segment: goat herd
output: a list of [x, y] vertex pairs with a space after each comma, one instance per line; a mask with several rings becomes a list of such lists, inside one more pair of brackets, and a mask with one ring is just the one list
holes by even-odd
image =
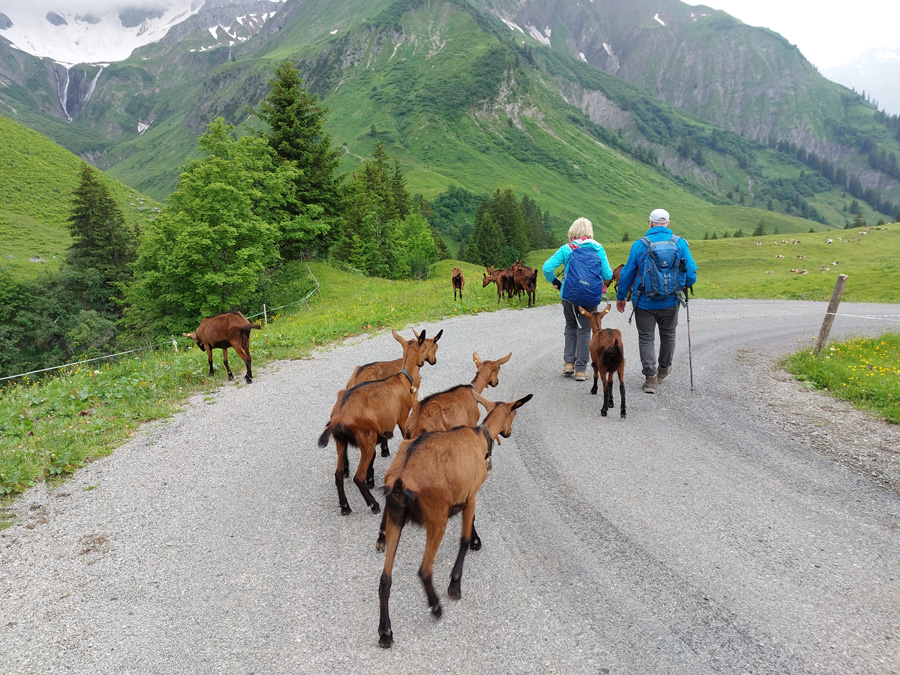
[[[485, 360], [474, 352], [475, 376], [469, 384], [461, 384], [419, 400], [420, 368], [427, 362], [434, 365], [441, 332], [428, 339], [423, 331], [408, 341], [395, 330], [393, 336], [404, 350], [400, 359], [365, 364], [354, 369], [344, 389], [340, 390], [318, 445], [325, 448], [333, 437], [337, 452], [335, 483], [342, 516], [351, 513], [343, 482], [349, 475], [348, 445], [357, 447], [361, 454], [353, 479], [366, 504], [374, 514], [382, 511], [373, 494], [376, 446], [380, 444], [382, 457], [390, 454], [386, 443], [399, 425], [403, 438], [384, 477], [380, 492], [386, 498], [375, 549], [386, 552], [379, 588], [380, 611], [379, 646], [387, 648], [393, 644], [389, 602], [395, 556], [403, 527], [410, 521], [426, 528], [426, 544], [419, 572], [432, 614], [440, 618], [443, 609], [433, 586], [433, 565], [450, 516], [462, 512], [462, 527], [458, 553], [452, 569], [448, 593], [451, 598], [460, 598], [463, 564], [467, 551], [481, 549], [481, 540], [474, 526], [477, 493], [491, 468], [491, 454], [494, 443], [510, 436], [517, 409], [532, 399], [532, 393], [511, 402], [493, 402], [481, 395], [485, 388], [498, 385], [500, 367], [510, 359], [511, 353], [496, 360]], [[594, 357], [596, 371], [611, 363], [616, 353], [622, 400], [622, 417], [625, 417], [623, 378], [624, 363], [620, 332], [600, 329], [601, 319], [609, 310], [609, 306], [602, 312], [585, 313], [591, 318], [595, 338], [602, 337], [606, 347]], [[604, 389], [612, 398], [612, 374]], [[592, 352], [600, 348], [600, 339], [593, 339]], [[481, 422], [480, 404], [487, 413]], [[596, 374], [592, 394], [597, 392]], [[606, 416], [607, 400], [601, 414]]]
[[[463, 563], [467, 550], [479, 550], [482, 543], [474, 527], [476, 496], [491, 467], [491, 450], [500, 437], [509, 438], [517, 409], [532, 399], [532, 393], [511, 402], [493, 402], [482, 396], [485, 387], [497, 387], [500, 368], [510, 359], [511, 353], [497, 360], [485, 360], [473, 353], [476, 374], [472, 381], [418, 400], [421, 367], [427, 362], [434, 366], [442, 330], [428, 339], [424, 330], [409, 341], [393, 330], [393, 336], [402, 347], [402, 356], [394, 360], [369, 363], [355, 368], [344, 388], [340, 390], [318, 445], [325, 448], [332, 437], [338, 454], [334, 477], [341, 514], [351, 514], [343, 482], [349, 476], [348, 445], [359, 449], [360, 457], [353, 480], [373, 514], [382, 510], [373, 494], [376, 445], [381, 445], [381, 456], [389, 456], [388, 440], [399, 425], [403, 438], [379, 488], [386, 501], [375, 549], [386, 552], [379, 588], [380, 609], [379, 646], [391, 647], [393, 638], [388, 608], [395, 556], [402, 529], [409, 520], [426, 529], [426, 544], [419, 572], [433, 616], [441, 617], [442, 609], [432, 581], [434, 561], [450, 516], [462, 512], [462, 535], [448, 590], [449, 597], [460, 598]], [[626, 417], [625, 396], [623, 380], [625, 363], [621, 331], [601, 328], [602, 319], [610, 310], [609, 304], [602, 312], [580, 311], [591, 319], [592, 335], [590, 350], [594, 375], [592, 395], [598, 392], [598, 379], [602, 377], [604, 394], [602, 417], [613, 404], [613, 373], [618, 372], [622, 418]], [[234, 378], [227, 364], [227, 348], [235, 349], [247, 365], [246, 382], [252, 382], [248, 332], [257, 327], [236, 311], [203, 320], [195, 333], [187, 334], [208, 356], [212, 375], [212, 349], [221, 347], [229, 379]], [[483, 286], [493, 281], [498, 286], [498, 299], [503, 292], [513, 295], [521, 287], [532, 305], [537, 271], [518, 264], [507, 270], [488, 269]], [[464, 278], [457, 267], [452, 274], [454, 293], [462, 293]], [[481, 405], [487, 413], [479, 424]]]

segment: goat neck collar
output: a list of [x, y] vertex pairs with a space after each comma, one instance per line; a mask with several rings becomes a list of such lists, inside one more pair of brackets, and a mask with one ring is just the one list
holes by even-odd
[[410, 384], [414, 384], [413, 376], [411, 374], [407, 369], [403, 368], [402, 367], [400, 371], [399, 372], [406, 376], [407, 379], [409, 380]]
[[484, 423], [483, 423], [478, 427], [484, 435], [487, 442], [487, 453], [485, 457], [487, 460], [491, 455], [492, 447], [494, 442], [489, 431]]

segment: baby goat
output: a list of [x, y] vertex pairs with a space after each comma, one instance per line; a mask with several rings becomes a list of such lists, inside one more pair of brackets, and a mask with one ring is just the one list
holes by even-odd
[[402, 529], [408, 521], [426, 526], [426, 545], [419, 572], [432, 614], [439, 618], [443, 611], [432, 582], [434, 560], [444, 534], [449, 516], [462, 512], [462, 531], [458, 553], [452, 572], [448, 593], [453, 598], [461, 598], [461, 579], [464, 559], [470, 543], [477, 493], [487, 476], [493, 443], [500, 436], [509, 437], [516, 410], [532, 398], [531, 394], [511, 403], [496, 403], [481, 425], [456, 427], [448, 431], [428, 433], [401, 444], [385, 476], [386, 550], [384, 566], [379, 585], [380, 614], [379, 629], [379, 646], [386, 648], [391, 647], [393, 639], [389, 610], [389, 601], [394, 561]]
[[[411, 349], [406, 355], [400, 371], [386, 378], [359, 384], [350, 389], [338, 391], [338, 401], [332, 411], [330, 419], [318, 441], [319, 447], [326, 447], [330, 436], [334, 437], [338, 457], [335, 480], [342, 515], [349, 515], [352, 511], [347, 501], [344, 489], [344, 477], [348, 472], [347, 444], [360, 448], [361, 457], [354, 479], [366, 503], [374, 513], [380, 513], [380, 506], [371, 494], [369, 487], [374, 487], [373, 468], [376, 442], [381, 438], [392, 438], [394, 428], [404, 424], [414, 403], [420, 382], [418, 363]], [[424, 329], [418, 339], [420, 348], [425, 339]]]
[[607, 416], [608, 409], [614, 407], [612, 388], [614, 371], [618, 373], [621, 404], [621, 418], [626, 419], [626, 405], [624, 384], [623, 380], [625, 364], [624, 351], [621, 332], [617, 329], [603, 329], [601, 325], [602, 319], [610, 310], [610, 304], [601, 312], [587, 312], [582, 307], [578, 308], [581, 313], [589, 318], [592, 330], [592, 336], [589, 346], [594, 374], [594, 382], [590, 393], [596, 395], [598, 390], [598, 377], [602, 380], [604, 395], [603, 405], [601, 409], [601, 416]]

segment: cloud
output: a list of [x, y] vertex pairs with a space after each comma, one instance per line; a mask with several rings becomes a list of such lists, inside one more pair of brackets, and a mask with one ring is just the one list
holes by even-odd
[[[28, 0], [31, 7], [30, 13], [36, 10], [42, 13], [51, 11], [66, 15], [79, 14], [77, 15], [90, 14], [101, 15], [126, 9], [157, 10], [175, 6], [191, 7], [197, 1], [187, 0], [76, 0]], [[0, 11], [9, 13], [24, 0], [0, 0]]]

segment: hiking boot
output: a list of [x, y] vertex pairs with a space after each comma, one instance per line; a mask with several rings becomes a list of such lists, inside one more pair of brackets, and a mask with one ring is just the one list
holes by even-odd
[[671, 370], [671, 366], [666, 367], [659, 367], [657, 375], [657, 378], [660, 382], [666, 378], [670, 374]]
[[581, 382], [586, 380], [587, 376], [586, 372], [580, 371], [576, 373], [575, 374], [575, 381]]
[[564, 365], [563, 376], [572, 376], [574, 373], [574, 363], [566, 362]]
[[655, 375], [651, 376], [646, 376], [645, 382], [642, 386], [642, 390], [646, 393], [651, 394], [655, 394], [658, 384], [658, 377]]

